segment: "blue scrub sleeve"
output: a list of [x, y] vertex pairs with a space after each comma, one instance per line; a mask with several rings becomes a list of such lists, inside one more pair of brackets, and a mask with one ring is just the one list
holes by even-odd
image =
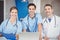
[[23, 20], [23, 25], [24, 27], [22, 28], [27, 29], [28, 21], [27, 17], [29, 16], [26, 16]]
[[40, 13], [38, 13], [36, 14], [37, 20], [37, 24], [42, 23], [42, 17]]
[[1, 23], [0, 28], [0, 33], [2, 33], [3, 29], [6, 25], [7, 20], [5, 20]]

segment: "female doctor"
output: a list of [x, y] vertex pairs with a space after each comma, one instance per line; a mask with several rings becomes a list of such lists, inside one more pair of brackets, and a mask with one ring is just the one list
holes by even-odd
[[60, 40], [60, 23], [59, 25], [60, 21], [60, 17], [57, 16], [53, 14], [53, 10], [52, 5], [48, 4], [47, 3], [44, 7], [44, 8], [46, 15], [46, 16], [43, 20], [43, 28], [45, 36], [44, 35], [45, 40]]
[[11, 7], [10, 11], [10, 15], [9, 19], [6, 20], [2, 22], [1, 26], [0, 27], [0, 35], [1, 35], [7, 39], [8, 40], [18, 40], [19, 36], [19, 35], [22, 31], [22, 27], [21, 22], [17, 20], [17, 15], [18, 11], [16, 7]]

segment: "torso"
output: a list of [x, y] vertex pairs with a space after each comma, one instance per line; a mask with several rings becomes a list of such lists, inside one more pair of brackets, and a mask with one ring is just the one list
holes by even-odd
[[[55, 20], [53, 16], [51, 22], [48, 22], [48, 21], [45, 17], [44, 21], [47, 20], [47, 22], [43, 23], [43, 25], [44, 31], [45, 31], [47, 36], [50, 37], [57, 37], [55, 36], [59, 35], [59, 27], [57, 25], [58, 22], [56, 21], [56, 26], [55, 24]], [[58, 18], [59, 17], [54, 16], [57, 18]], [[59, 19], [55, 19], [57, 20]]]

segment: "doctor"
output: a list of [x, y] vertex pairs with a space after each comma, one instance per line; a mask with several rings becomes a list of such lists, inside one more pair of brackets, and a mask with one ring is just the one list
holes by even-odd
[[1, 35], [7, 39], [8, 40], [18, 40], [19, 36], [19, 35], [22, 31], [22, 27], [21, 22], [17, 20], [17, 15], [18, 11], [16, 7], [11, 7], [10, 11], [10, 15], [9, 19], [6, 20], [2, 22], [1, 26], [0, 27], [0, 35]]
[[31, 2], [28, 6], [28, 10], [29, 14], [23, 19], [24, 27], [25, 27], [27, 32], [40, 32], [41, 34], [42, 27], [41, 22], [42, 24], [42, 17], [39, 13], [35, 13], [36, 7], [36, 5], [32, 3]]
[[48, 4], [47, 3], [44, 7], [45, 12], [46, 16], [43, 20], [43, 26], [45, 37], [44, 35], [45, 40], [60, 40], [60, 17], [57, 16], [53, 14], [53, 10], [54, 12], [52, 5]]

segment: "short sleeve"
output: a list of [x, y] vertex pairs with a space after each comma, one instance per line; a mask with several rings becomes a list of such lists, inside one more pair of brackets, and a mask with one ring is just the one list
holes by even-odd
[[42, 23], [42, 17], [40, 13], [37, 13], [36, 16], [38, 20], [37, 19], [37, 23]]
[[18, 26], [16, 34], [20, 34], [22, 31], [22, 25], [20, 21], [18, 21], [17, 26]]
[[23, 23], [24, 29], [27, 29], [28, 20], [28, 16], [27, 16], [23, 19]]
[[3, 29], [6, 25], [7, 20], [5, 20], [1, 23], [0, 28], [0, 33], [2, 33]]

